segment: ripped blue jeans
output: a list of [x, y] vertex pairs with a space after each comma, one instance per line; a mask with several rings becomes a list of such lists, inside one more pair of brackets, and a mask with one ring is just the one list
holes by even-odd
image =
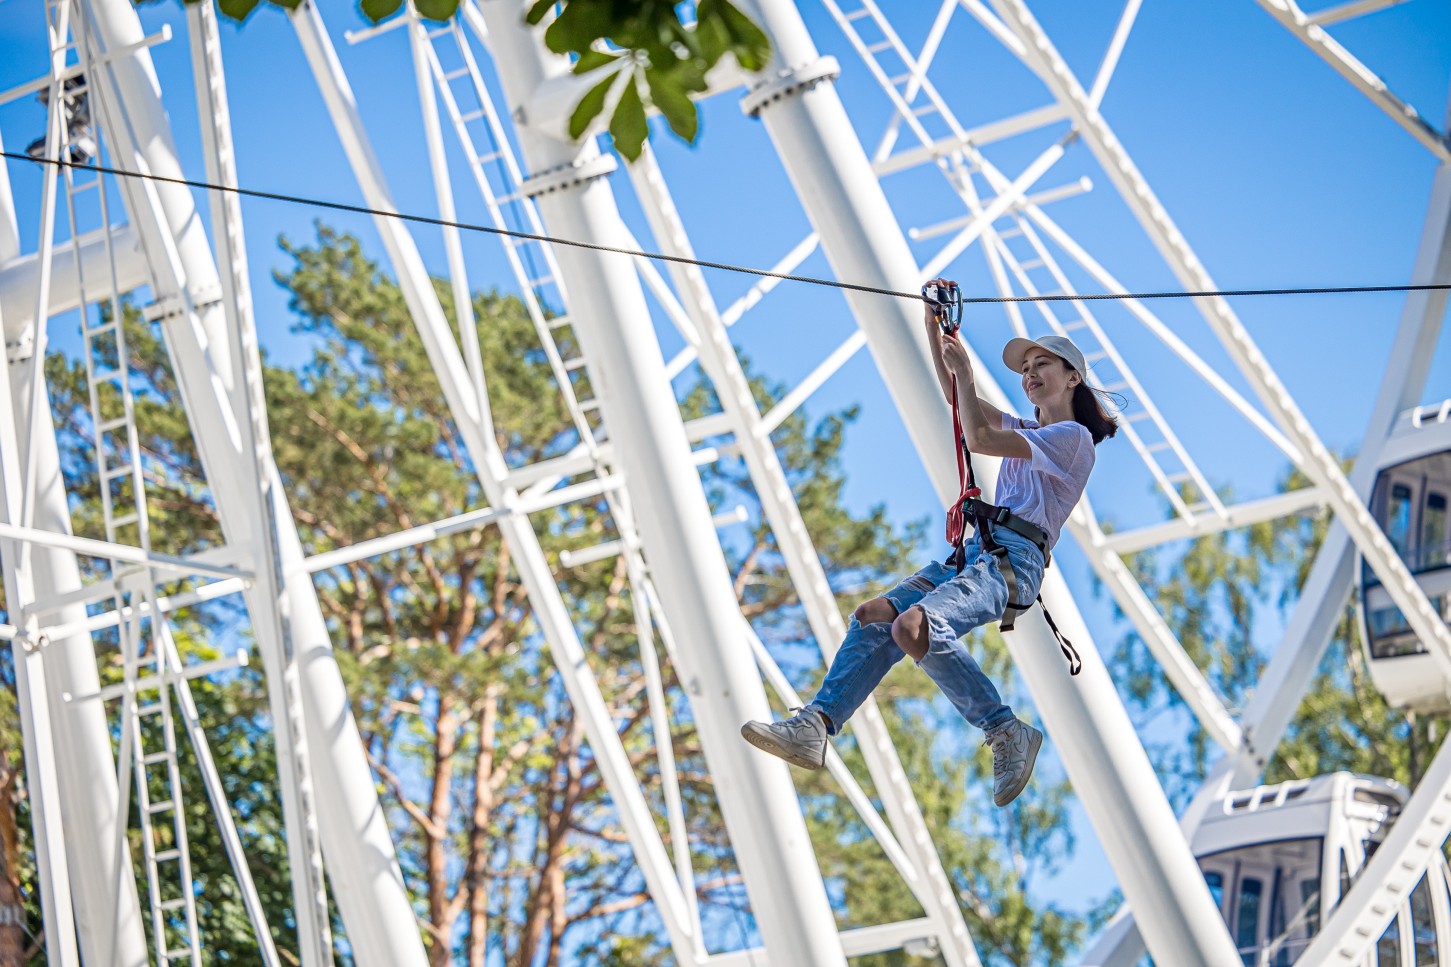
[[[959, 575], [951, 564], [933, 562], [882, 595], [900, 614], [917, 605], [926, 615], [929, 638], [928, 651], [917, 664], [934, 681], [965, 720], [987, 731], [1014, 718], [1011, 708], [1002, 703], [999, 692], [967, 650], [961, 638], [973, 629], [1000, 619], [1008, 599], [1008, 587], [992, 555], [983, 552], [976, 536], [965, 544], [966, 565]], [[825, 714], [831, 723], [831, 734], [836, 734], [904, 653], [892, 638], [890, 621], [860, 624], [854, 616], [817, 696], [809, 706]], [[1044, 558], [1032, 541], [1001, 526], [993, 534], [1006, 549], [1018, 583], [1017, 600], [1021, 603], [1035, 600], [1043, 578]]]

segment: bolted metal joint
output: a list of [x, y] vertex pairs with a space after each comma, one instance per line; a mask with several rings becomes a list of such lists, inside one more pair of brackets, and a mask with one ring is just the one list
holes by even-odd
[[28, 331], [15, 340], [6, 340], [5, 347], [7, 361], [12, 364], [23, 362], [30, 359], [34, 353], [34, 340], [32, 332]]
[[840, 64], [834, 57], [825, 56], [805, 65], [782, 69], [773, 77], [751, 89], [741, 101], [742, 112], [756, 118], [764, 108], [786, 98], [813, 88], [824, 81], [833, 80], [840, 75]]
[[582, 159], [544, 170], [524, 180], [520, 186], [520, 192], [524, 197], [533, 198], [559, 191], [572, 189], [608, 175], [617, 169], [617, 163], [612, 155], [597, 155], [591, 158]]

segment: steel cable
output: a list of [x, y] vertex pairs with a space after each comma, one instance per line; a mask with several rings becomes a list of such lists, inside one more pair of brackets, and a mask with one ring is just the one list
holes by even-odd
[[[37, 158], [21, 153], [0, 150], [0, 157], [88, 170], [101, 174], [146, 179], [210, 191], [229, 192], [244, 196], [414, 222], [654, 260], [663, 261], [917, 301], [922, 301], [921, 293], [773, 271], [734, 264], [619, 247], [495, 227], [284, 194], [55, 159]], [[961, 304], [1056, 302], [1291, 295], [1434, 291], [1451, 289], [1451, 283], [1296, 287], [1124, 293], [1092, 293], [1010, 296], [962, 296]]]

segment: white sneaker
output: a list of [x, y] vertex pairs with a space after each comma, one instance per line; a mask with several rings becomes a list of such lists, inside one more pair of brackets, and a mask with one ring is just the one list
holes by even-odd
[[1029, 781], [1043, 737], [1040, 731], [1015, 718], [1010, 721], [987, 732], [985, 744], [992, 746], [994, 760], [994, 802], [998, 807], [1006, 806], [1018, 796]]
[[742, 726], [741, 735], [751, 745], [799, 767], [810, 770], [819, 770], [824, 766], [828, 737], [823, 717], [815, 708], [792, 709], [799, 714], [783, 722], [767, 723], [751, 721]]

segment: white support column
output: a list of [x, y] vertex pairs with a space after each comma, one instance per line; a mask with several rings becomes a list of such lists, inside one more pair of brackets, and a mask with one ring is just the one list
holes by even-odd
[[[177, 375], [229, 546], [255, 547], [259, 494], [269, 490], [276, 545], [259, 547], [258, 558], [269, 570], [274, 562], [287, 577], [274, 600], [256, 590], [247, 597], [261, 643], [270, 622], [262, 619], [279, 604], [286, 609], [288, 641], [276, 641], [274, 658], [285, 659], [289, 649], [298, 664], [297, 688], [315, 776], [320, 838], [349, 940], [359, 964], [421, 965], [426, 962], [422, 942], [309, 574], [303, 568], [301, 547], [269, 452], [249, 450], [233, 401], [243, 392], [225, 325], [217, 269], [189, 189], [122, 178], [119, 183], [154, 270], [159, 294], [179, 299], [182, 311], [164, 324]], [[110, 59], [95, 79], [104, 109], [115, 114], [109, 127], [121, 166], [181, 177], [149, 52], [137, 47], [129, 56]], [[91, 0], [88, 7], [101, 46], [116, 52], [139, 40], [142, 30], [128, 0]], [[322, 884], [301, 880], [298, 920], [311, 920]], [[310, 962], [328, 961], [332, 951], [321, 949], [325, 922], [302, 952]], [[284, 720], [276, 722], [279, 748], [286, 740]], [[289, 840], [306, 834], [290, 824]]]
[[[145, 284], [149, 279], [144, 253], [132, 226], [123, 224], [110, 227], [109, 250], [100, 230], [82, 235], [79, 246], [70, 241], [54, 247], [48, 309], [53, 316], [75, 309], [78, 303], [76, 254], [79, 249], [81, 261], [80, 270], [87, 279], [110, 278], [109, 255], [115, 255], [118, 290], [126, 292]], [[39, 272], [39, 253], [33, 253], [0, 262], [0, 313], [5, 321], [6, 340], [13, 343], [23, 338], [28, 339], [38, 298]]]
[[[786, 765], [753, 749], [740, 738], [739, 727], [748, 719], [769, 717], [769, 706], [752, 655], [737, 633], [740, 612], [658, 345], [637, 275], [626, 257], [565, 247], [556, 255], [574, 299], [570, 309], [620, 466], [629, 482], [644, 551], [678, 644], [681, 673], [759, 929], [773, 962], [808, 965], [846, 964], [824, 884]], [[592, 142], [582, 148], [528, 128], [527, 107], [519, 134], [524, 157], [535, 174], [523, 188], [536, 196], [545, 223], [557, 235], [609, 245], [624, 245], [624, 227], [604, 175], [614, 168], [613, 159], [600, 155]], [[511, 110], [525, 107], [543, 82], [569, 72], [568, 60], [545, 52], [539, 34], [522, 23], [520, 4], [495, 0], [482, 4], [493, 53]]]
[[[1213, 769], [1180, 820], [1186, 836], [1192, 836], [1208, 806], [1226, 790], [1251, 785], [1261, 774], [1312, 681], [1355, 579], [1356, 550], [1344, 527], [1335, 521], [1326, 534], [1278, 648], [1266, 666], [1241, 720], [1245, 741], [1236, 755], [1224, 757]], [[1451, 295], [1444, 291], [1407, 292], [1391, 353], [1350, 480], [1361, 500], [1368, 499], [1382, 448], [1400, 413], [1420, 401]], [[1435, 175], [1411, 282], [1425, 284], [1451, 277], [1451, 164], [1443, 163]], [[1128, 967], [1144, 953], [1132, 911], [1123, 910], [1093, 946], [1084, 962], [1087, 967]]]
[[[671, 262], [667, 265], [699, 337], [699, 361], [712, 381], [748, 467], [749, 473], [825, 660], [829, 665], [846, 633], [838, 606], [770, 437], [772, 425], [761, 415], [701, 269], [685, 263]], [[867, 766], [893, 826], [926, 886], [918, 894], [931, 921], [936, 925], [948, 967], [977, 967], [979, 960], [947, 876], [874, 698], [866, 701], [853, 722]], [[629, 172], [654, 235], [663, 253], [692, 259], [695, 253], [649, 145]]]
[[[498, 521], [575, 710], [585, 724], [586, 734], [676, 954], [681, 963], [694, 963], [695, 938], [681, 884], [675, 880], [670, 857], [589, 665], [589, 658], [577, 635], [532, 525], [522, 514], [510, 513]], [[399, 284], [491, 507], [513, 512], [520, 502], [517, 490], [505, 484], [509, 472], [495, 437], [487, 396], [476, 392], [424, 264], [404, 222], [378, 215], [374, 222], [399, 280]], [[375, 156], [367, 140], [353, 96], [315, 4], [305, 0], [292, 15], [292, 21], [353, 171], [370, 206], [380, 211], [396, 210]]]
[[[58, 744], [52, 730], [59, 713], [52, 711], [43, 652], [44, 640], [34, 616], [24, 617], [23, 606], [35, 599], [33, 549], [19, 542], [0, 543], [0, 563], [10, 620], [17, 632], [10, 641], [15, 679], [16, 709], [21, 732], [26, 788], [29, 796], [38, 899], [41, 905], [47, 961], [70, 967], [80, 967], [77, 932], [61, 799], [61, 783], [56, 754]], [[23, 508], [34, 505], [39, 489], [34, 456], [21, 446], [8, 362], [0, 366], [0, 522], [27, 525]], [[42, 264], [48, 270], [53, 228], [54, 174], [48, 174], [41, 236]], [[7, 181], [3, 186], [4, 223], [0, 225], [0, 249], [13, 247], [14, 211]], [[55, 155], [60, 114], [50, 111], [46, 144], [49, 157]], [[23, 371], [43, 372], [33, 361], [20, 364]], [[51, 35], [52, 61], [60, 41]]]
[[[212, 357], [225, 355], [233, 379], [227, 395], [238, 431], [240, 463], [246, 472], [244, 513], [253, 521], [255, 547], [253, 585], [245, 592], [254, 633], [263, 654], [287, 832], [299, 950], [303, 964], [332, 965], [332, 938], [312, 768], [303, 709], [299, 662], [291, 625], [277, 530], [292, 526], [286, 515], [287, 501], [273, 462], [259, 348], [254, 321], [239, 198], [231, 193], [213, 192], [209, 199], [220, 266], [221, 305], [226, 341], [220, 345], [203, 338]], [[237, 177], [220, 40], [212, 7], [198, 3], [189, 12], [192, 60], [207, 177], [214, 183], [236, 187]], [[168, 344], [175, 345], [176, 337], [168, 331]]]
[[[75, 913], [60, 792], [61, 784], [56, 752], [61, 745], [52, 734], [52, 723], [61, 712], [52, 710], [43, 655], [45, 639], [34, 634], [38, 624], [32, 617], [10, 643], [16, 683], [16, 696], [30, 808], [39, 900], [42, 909], [47, 961], [66, 967], [79, 967]], [[6, 366], [0, 373], [0, 461], [0, 521], [19, 520], [25, 471], [10, 400], [12, 390]], [[30, 571], [33, 558], [22, 551], [22, 542], [4, 542], [2, 555], [6, 598], [15, 613], [18, 603], [35, 599]], [[18, 615], [11, 619], [21, 625]]]
[[[1130, 900], [1153, 908], [1150, 948], [1162, 963], [1218, 965], [1235, 961], [1233, 946], [1185, 841], [1175, 828], [1173, 814], [1059, 572], [1049, 570], [1042, 594], [1066, 634], [1088, 655], [1082, 676], [1070, 679], [1047, 627], [1036, 612], [1022, 619], [1009, 640], [1017, 666], [1033, 694], [1039, 712]], [[821, 238], [826, 255], [840, 278], [898, 289], [910, 287], [918, 280], [918, 269], [846, 115], [795, 6], [782, 0], [761, 0], [748, 4], [776, 45], [770, 80], [746, 97], [747, 111], [759, 113]], [[848, 293], [849, 300], [917, 449], [944, 504], [957, 494], [949, 415], [934, 375], [917, 304]]]
[[[71, 883], [81, 954], [90, 962], [136, 967], [148, 962], [148, 956], [129, 851], [117, 830], [118, 798], [115, 760], [104, 708], [99, 702], [65, 702], [65, 695], [96, 695], [99, 685], [95, 650], [89, 633], [50, 639], [41, 653], [59, 778], [58, 798], [65, 824], [65, 843], [70, 864], [89, 872]], [[45, 378], [26, 358], [7, 364], [15, 427], [25, 426], [30, 459], [36, 463], [33, 527], [68, 536], [71, 524], [48, 393], [43, 386], [35, 393], [30, 377]], [[33, 345], [32, 324], [38, 299], [35, 280], [38, 256], [16, 258], [0, 229], [0, 250], [12, 252], [11, 266], [23, 264], [27, 269], [19, 285], [19, 298], [6, 284], [7, 274], [0, 271], [0, 313], [6, 345]], [[75, 553], [62, 548], [37, 546], [30, 549], [30, 592], [37, 601], [75, 590], [82, 584]], [[50, 310], [57, 313], [56, 291], [75, 279], [62, 248], [53, 253], [55, 263]], [[47, 624], [83, 622], [87, 609], [78, 603], [47, 616]], [[0, 179], [0, 212], [12, 212], [0, 224], [14, 224], [7, 180]], [[12, 621], [21, 623], [17, 607]], [[103, 255], [97, 241], [95, 257]]]

